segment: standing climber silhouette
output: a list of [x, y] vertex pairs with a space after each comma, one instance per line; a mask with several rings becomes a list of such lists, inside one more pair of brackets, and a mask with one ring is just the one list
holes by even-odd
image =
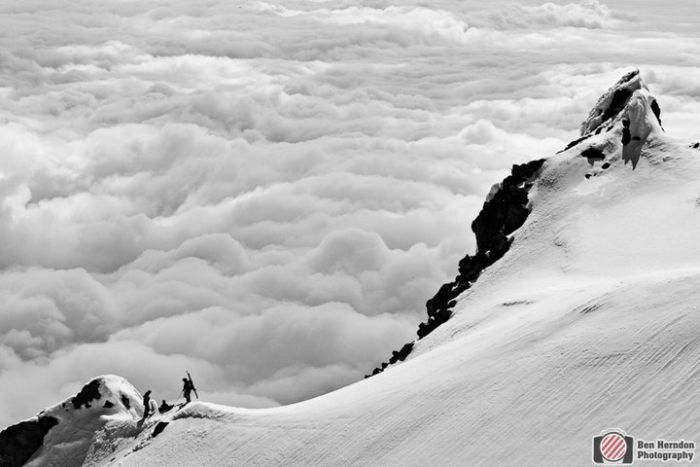
[[145, 421], [150, 414], [150, 397], [151, 391], [149, 388], [144, 395], [143, 402], [144, 409], [143, 416], [141, 422], [141, 424]]
[[195, 390], [194, 386], [192, 382], [189, 378], [182, 378], [183, 382], [183, 393], [187, 403], [191, 402], [191, 393], [194, 389]]

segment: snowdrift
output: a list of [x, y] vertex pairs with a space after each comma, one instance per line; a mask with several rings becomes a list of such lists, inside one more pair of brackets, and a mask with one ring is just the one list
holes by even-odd
[[[309, 401], [274, 409], [248, 410], [195, 402], [176, 412], [157, 416], [129, 432], [142, 408], [107, 415], [95, 410], [79, 423], [89, 428], [71, 438], [90, 447], [70, 464], [62, 447], [70, 444], [61, 423], [49, 429], [33, 460], [55, 458], [55, 465], [118, 466], [330, 465], [503, 465], [572, 466], [592, 464], [593, 437], [613, 427], [641, 439], [700, 441], [700, 415], [694, 410], [700, 379], [700, 241], [700, 153], [690, 142], [671, 139], [663, 132], [659, 106], [636, 71], [626, 76], [601, 97], [582, 127], [582, 137], [543, 163], [527, 187], [527, 209], [522, 224], [498, 243], [498, 259], [474, 274], [466, 288], [445, 287], [450, 316], [415, 343], [403, 362], [397, 361], [373, 377]], [[119, 417], [120, 423], [95, 423], [111, 416]], [[503, 183], [492, 190], [490, 201], [503, 189]], [[51, 416], [60, 412], [54, 408], [42, 413]]]

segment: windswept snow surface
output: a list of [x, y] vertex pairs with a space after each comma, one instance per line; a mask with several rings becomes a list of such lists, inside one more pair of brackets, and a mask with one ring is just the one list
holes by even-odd
[[[151, 434], [158, 419], [152, 420], [134, 441], [115, 445], [115, 452], [88, 457], [85, 466], [449, 465], [577, 466], [592, 465], [592, 438], [609, 427], [642, 439], [679, 439], [700, 442], [700, 414], [696, 409], [700, 384], [700, 152], [674, 140], [646, 113], [633, 113], [649, 104], [642, 89], [631, 100], [634, 126], [650, 129], [635, 169], [623, 160], [621, 119], [611, 128], [548, 160], [530, 195], [533, 210], [505, 257], [487, 270], [473, 287], [461, 296], [452, 319], [417, 344], [408, 360], [376, 376], [306, 402], [275, 409], [245, 410], [197, 402], [164, 419], [170, 424], [154, 439]], [[588, 147], [604, 148], [606, 169], [601, 161], [591, 162], [580, 153]]]

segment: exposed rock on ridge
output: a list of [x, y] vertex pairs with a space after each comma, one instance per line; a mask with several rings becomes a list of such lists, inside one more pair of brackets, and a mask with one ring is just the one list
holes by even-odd
[[44, 438], [51, 428], [57, 425], [59, 422], [56, 418], [49, 416], [39, 416], [29, 420], [23, 421], [0, 432], [0, 467], [20, 467], [42, 446]]
[[[630, 161], [634, 169], [639, 161], [642, 148], [651, 134], [656, 131], [664, 131], [661, 122], [661, 109], [656, 99], [651, 95], [638, 70], [634, 70], [624, 76], [600, 98], [589, 114], [588, 118], [581, 124], [581, 138], [571, 142], [564, 150], [568, 150], [587, 140], [589, 145], [582, 150], [581, 155], [588, 158], [592, 166], [598, 160], [609, 166], [613, 158], [619, 155], [625, 164]], [[595, 176], [599, 173], [594, 171], [585, 176], [588, 177]]]
[[[512, 167], [511, 174], [492, 189], [479, 214], [470, 226], [476, 237], [477, 251], [474, 255], [467, 255], [459, 262], [459, 273], [454, 281], [444, 284], [433, 297], [426, 302], [428, 320], [419, 324], [417, 334], [419, 339], [425, 337], [451, 317], [453, 308], [456, 304], [456, 298], [476, 281], [483, 270], [494, 263], [506, 253], [512, 241], [509, 235], [522, 226], [530, 212], [528, 205], [528, 193], [544, 162], [544, 158]], [[389, 361], [374, 369], [370, 376], [378, 374], [390, 365], [405, 359], [413, 348], [414, 342], [404, 344], [400, 351], [394, 351]]]

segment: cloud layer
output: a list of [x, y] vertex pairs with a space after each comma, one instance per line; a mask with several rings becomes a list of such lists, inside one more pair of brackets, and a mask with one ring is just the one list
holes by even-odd
[[353, 382], [413, 336], [427, 300], [455, 272], [458, 259], [475, 247], [467, 228], [488, 191], [512, 164], [554, 153], [575, 136], [578, 125], [600, 93], [630, 68], [639, 66], [660, 101], [667, 130], [694, 138], [700, 113], [697, 20], [682, 10], [696, 8], [692, 0], [681, 0], [676, 13], [641, 1], [515, 2], [436, 1], [395, 4], [381, 0], [229, 2], [212, 1], [82, 2], [31, 0], [0, 6], [3, 22], [0, 58], [0, 357], [0, 425], [7, 425], [69, 395], [94, 374], [118, 373], [160, 398], [176, 398], [184, 369], [194, 373], [203, 396], [212, 401], [254, 407], [296, 402]]

